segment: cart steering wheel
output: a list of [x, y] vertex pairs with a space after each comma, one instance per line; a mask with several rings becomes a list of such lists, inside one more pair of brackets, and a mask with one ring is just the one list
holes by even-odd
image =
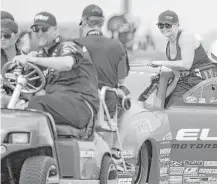
[[[37, 92], [41, 90], [45, 86], [46, 82], [45, 77], [43, 73], [40, 69], [40, 68], [33, 64], [28, 62], [26, 64], [24, 68], [23, 66], [10, 62], [8, 62], [3, 66], [2, 71], [2, 76], [4, 80], [4, 83], [9, 87], [14, 90], [18, 84], [22, 86], [21, 91], [22, 92], [28, 94], [36, 93]], [[13, 66], [12, 68], [10, 67]], [[15, 71], [18, 70], [20, 71]], [[27, 70], [26, 68], [27, 66]]]

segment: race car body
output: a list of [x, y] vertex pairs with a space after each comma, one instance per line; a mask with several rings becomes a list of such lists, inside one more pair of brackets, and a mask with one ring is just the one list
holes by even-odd
[[[137, 101], [132, 100], [132, 106], [130, 110], [125, 112], [120, 125], [120, 133], [122, 140], [124, 149], [128, 155], [135, 153], [135, 159], [141, 149], [145, 139], [148, 148], [148, 157], [151, 158], [149, 165], [147, 179], [147, 183], [206, 183], [217, 184], [217, 78], [215, 77], [202, 82], [196, 86], [180, 98], [184, 103], [184, 105], [173, 105], [167, 109], [164, 109], [165, 97], [165, 93], [170, 75], [164, 73], [161, 77], [158, 91], [154, 91], [145, 102]], [[138, 99], [140, 95], [145, 89], [150, 78], [145, 65], [136, 65], [131, 67], [131, 72], [125, 84], [131, 91], [131, 95], [134, 99]], [[128, 159], [128, 162], [132, 163], [132, 160]], [[152, 69], [152, 72], [157, 72]]]

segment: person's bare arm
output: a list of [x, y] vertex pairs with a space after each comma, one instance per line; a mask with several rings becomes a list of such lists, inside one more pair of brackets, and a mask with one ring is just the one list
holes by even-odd
[[195, 38], [192, 34], [186, 33], [182, 33], [179, 40], [179, 46], [181, 49], [181, 54], [182, 60], [172, 61], [155, 61], [151, 63], [157, 65], [162, 65], [169, 68], [177, 70], [189, 70], [192, 66], [194, 58], [195, 50], [197, 48], [197, 44], [195, 40]]
[[45, 67], [51, 68], [58, 71], [70, 71], [72, 68], [75, 62], [75, 61], [74, 57], [70, 56], [61, 56], [59, 57], [51, 57], [47, 58], [46, 56], [46, 58], [42, 57], [30, 57], [29, 63], [30, 62], [31, 62], [37, 65], [39, 65]]
[[67, 41], [69, 42], [65, 42], [61, 43], [61, 47], [58, 49], [59, 55], [58, 57], [34, 57], [30, 55], [21, 55], [14, 57], [13, 61], [24, 65], [26, 62], [30, 62], [43, 67], [51, 68], [58, 71], [70, 71], [75, 63], [76, 63], [76, 57], [74, 56], [78, 55], [82, 56], [85, 51], [84, 48], [80, 48], [73, 42]]
[[125, 79], [128, 75], [128, 69], [127, 64], [128, 66], [127, 61], [128, 63], [127, 53], [124, 54], [126, 55], [123, 55], [120, 59], [119, 63], [118, 64], [118, 84], [120, 84], [120, 85], [124, 83]]

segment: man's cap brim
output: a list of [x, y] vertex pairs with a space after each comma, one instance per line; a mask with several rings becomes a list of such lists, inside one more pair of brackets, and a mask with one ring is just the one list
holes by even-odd
[[29, 28], [31, 28], [35, 26], [42, 26], [48, 28], [51, 26], [54, 26], [45, 22], [39, 22], [34, 24]]
[[160, 21], [155, 25], [164, 24], [177, 24], [171, 21]]

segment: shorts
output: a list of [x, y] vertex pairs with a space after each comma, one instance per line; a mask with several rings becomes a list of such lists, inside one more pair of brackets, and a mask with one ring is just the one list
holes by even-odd
[[54, 119], [56, 124], [68, 124], [74, 127], [81, 129], [85, 128], [89, 122], [91, 118], [91, 112], [89, 108], [84, 101], [80, 96], [80, 95], [73, 92], [67, 91], [60, 91], [62, 92], [54, 91], [56, 92], [48, 93], [43, 96], [34, 96], [30, 101], [28, 107], [34, 109], [36, 109], [48, 112], [52, 115]]

